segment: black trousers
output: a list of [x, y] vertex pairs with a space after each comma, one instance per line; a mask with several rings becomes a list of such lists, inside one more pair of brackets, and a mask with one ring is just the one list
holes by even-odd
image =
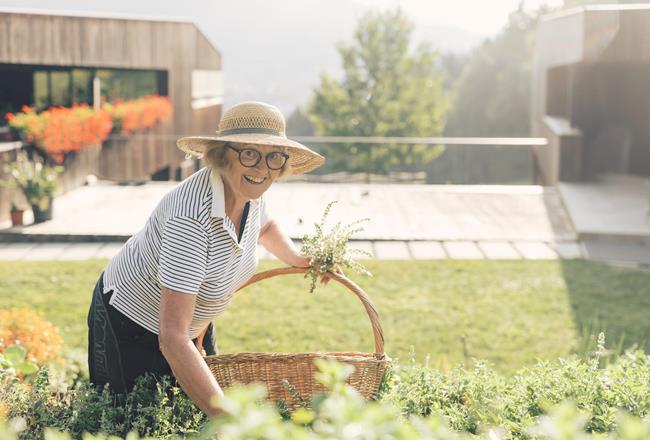
[[[88, 363], [91, 383], [102, 388], [106, 384], [110, 384], [112, 390], [117, 393], [125, 393], [132, 389], [136, 379], [146, 373], [158, 376], [173, 374], [171, 369], [159, 348], [158, 336], [134, 322], [108, 303], [113, 291], [103, 294], [103, 273], [95, 286], [88, 316]], [[210, 324], [203, 341], [203, 348], [208, 355], [215, 354], [214, 327]]]

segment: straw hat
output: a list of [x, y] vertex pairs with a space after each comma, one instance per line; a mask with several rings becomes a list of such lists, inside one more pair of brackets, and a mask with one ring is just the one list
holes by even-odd
[[322, 165], [325, 161], [324, 157], [301, 144], [286, 137], [285, 129], [286, 125], [283, 115], [276, 107], [264, 103], [251, 101], [238, 104], [225, 112], [219, 124], [216, 137], [193, 136], [180, 138], [177, 142], [177, 146], [185, 153], [202, 157], [208, 146], [229, 143], [244, 143], [271, 146], [287, 147], [289, 156], [288, 162], [289, 166], [288, 174], [299, 174], [306, 173]]

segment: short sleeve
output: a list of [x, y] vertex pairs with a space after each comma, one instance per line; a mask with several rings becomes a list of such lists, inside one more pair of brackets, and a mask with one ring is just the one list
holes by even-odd
[[163, 233], [159, 261], [159, 280], [162, 286], [179, 292], [197, 294], [206, 274], [207, 266], [208, 242], [206, 233], [202, 226], [197, 220], [186, 217], [175, 217], [167, 220]]
[[262, 197], [260, 200], [260, 227], [263, 227], [268, 221], [270, 217], [267, 205], [266, 197]]

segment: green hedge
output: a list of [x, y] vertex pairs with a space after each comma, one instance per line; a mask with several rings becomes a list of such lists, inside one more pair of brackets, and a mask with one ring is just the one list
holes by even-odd
[[627, 352], [617, 362], [605, 367], [599, 367], [599, 357], [587, 361], [578, 359], [539, 362], [535, 367], [524, 369], [508, 379], [500, 376], [483, 364], [478, 364], [471, 372], [458, 367], [448, 374], [442, 374], [436, 370], [415, 365], [394, 369], [381, 399], [391, 402], [400, 408], [404, 414], [414, 414], [424, 416], [438, 413], [446, 416], [452, 429], [476, 434], [490, 427], [501, 426], [512, 438], [529, 438], [528, 431], [536, 422], [538, 417], [560, 403], [571, 402], [586, 416], [586, 430], [590, 432], [609, 432], [616, 429], [618, 415], [621, 410], [638, 417], [650, 416], [650, 357], [642, 352]]
[[[132, 393], [120, 400], [106, 391], [95, 391], [82, 379], [66, 390], [54, 385], [45, 369], [28, 382], [21, 382], [5, 372], [0, 374], [0, 405], [14, 426], [25, 425], [19, 437], [27, 439], [42, 439], [47, 427], [78, 437], [84, 432], [113, 434], [121, 437], [130, 432], [152, 437], [193, 436], [210, 439], [217, 431], [220, 438], [244, 439], [261, 438], [357, 438], [436, 439], [478, 437], [492, 439], [521, 438], [578, 439], [592, 437], [584, 433], [610, 433], [608, 438], [629, 440], [650, 438], [650, 425], [641, 420], [650, 416], [650, 356], [638, 351], [625, 353], [612, 365], [602, 365], [602, 355], [589, 360], [574, 359], [540, 363], [507, 378], [499, 375], [486, 365], [480, 363], [470, 371], [459, 367], [447, 374], [414, 363], [394, 367], [385, 382], [378, 402], [366, 402], [342, 382], [348, 373], [346, 366], [322, 363], [319, 378], [332, 392], [330, 397], [316, 399], [311, 407], [283, 417], [271, 404], [259, 404], [262, 388], [252, 387], [229, 390], [221, 405], [226, 415], [211, 421], [206, 420], [181, 391], [165, 379], [158, 383], [148, 380], [141, 381]], [[46, 431], [49, 439], [66, 438], [51, 431]], [[4, 429], [5, 438], [11, 438], [11, 429]]]

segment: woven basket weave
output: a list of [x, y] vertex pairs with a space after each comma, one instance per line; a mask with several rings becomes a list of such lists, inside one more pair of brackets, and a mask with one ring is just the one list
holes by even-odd
[[[282, 401], [290, 410], [306, 404], [315, 394], [326, 392], [325, 388], [315, 380], [314, 375], [317, 371], [313, 361], [318, 358], [339, 361], [353, 366], [354, 370], [347, 381], [365, 397], [371, 399], [375, 398], [380, 384], [391, 359], [384, 352], [384, 342], [383, 333], [377, 313], [367, 294], [353, 282], [344, 276], [332, 273], [331, 277], [346, 287], [360, 299], [368, 315], [374, 335], [375, 351], [373, 354], [353, 352], [315, 353], [244, 353], [209, 356], [205, 357], [205, 361], [220, 385], [226, 388], [238, 383], [246, 384], [254, 382], [260, 382], [266, 385], [269, 399], [274, 402]], [[256, 274], [240, 289], [262, 280], [281, 275], [305, 273], [307, 269], [289, 267], [270, 270]]]

